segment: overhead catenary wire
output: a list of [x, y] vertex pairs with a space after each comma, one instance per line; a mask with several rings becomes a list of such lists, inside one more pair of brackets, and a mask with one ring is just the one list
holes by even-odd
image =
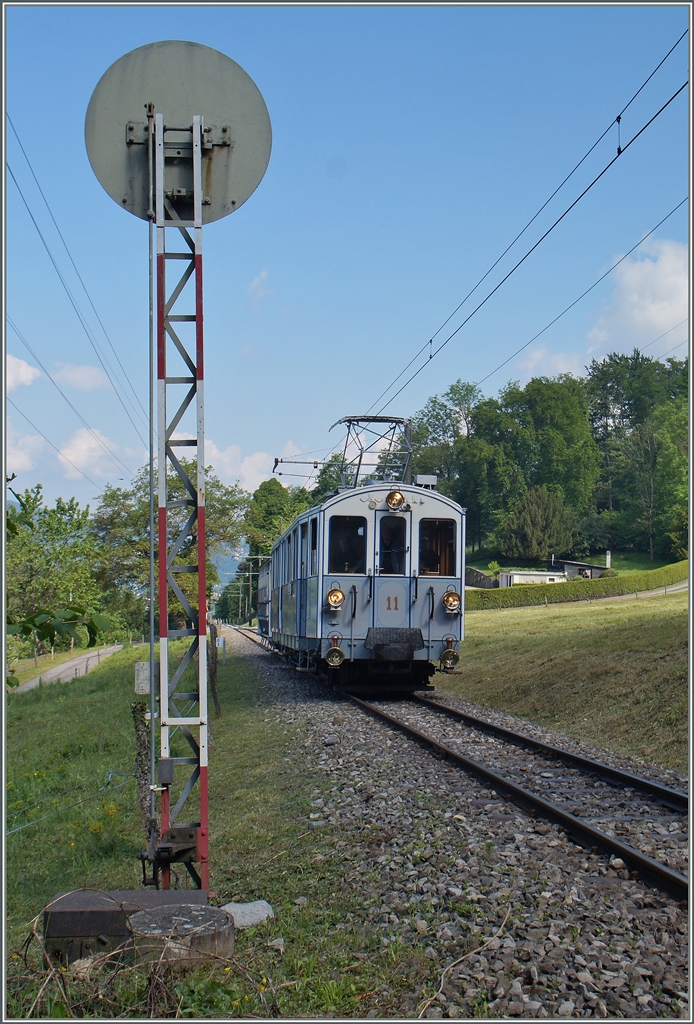
[[[433, 341], [483, 282], [544, 210], [610, 131], [615, 124], [620, 124], [622, 116], [686, 35], [688, 31], [687, 28], [618, 114], [566, 176], [495, 261], [476, 283], [453, 311], [418, 351], [395, 379], [374, 402], [368, 411], [375, 406], [404, 374], [427, 347], [432, 345]], [[622, 146], [617, 146], [620, 153]], [[431, 353], [429, 358], [434, 358]]]
[[687, 201], [686, 197], [674, 208], [604, 273], [527, 342], [515, 351], [492, 370], [475, 383], [475, 388], [479, 386], [510, 362], [526, 349], [589, 293], [608, 276], [651, 235], [681, 207]]
[[147, 418], [147, 413], [124, 367], [98, 312], [59, 226], [25, 149], [15, 126], [8, 112], [7, 118], [38, 189], [79, 281], [106, 339], [131, 390], [143, 413]]
[[645, 351], [644, 350], [674, 331], [676, 328], [681, 326], [688, 321], [689, 317], [685, 317], [685, 318], [671, 328], [667, 331], [660, 335], [658, 337], [641, 348], [641, 351]]
[[6, 166], [23, 202], [53, 266], [59, 278], [69, 300], [113, 390], [134, 430], [143, 444], [147, 445], [125, 404], [106, 363], [95, 342], [85, 319], [61, 272], [41, 230], [8, 162]]
[[629, 141], [605, 166], [600, 172], [568, 207], [563, 212], [523, 256], [514, 265], [485, 297], [468, 315], [462, 322], [438, 347], [434, 352], [430, 354], [429, 359], [419, 367], [387, 402], [378, 411], [379, 416], [422, 371], [429, 363], [458, 333], [520, 267], [525, 261], [563, 220], [568, 214], [585, 196], [614, 164], [667, 108], [687, 86], [689, 82], [684, 82], [647, 122], [643, 125]]
[[669, 355], [670, 353], [675, 351], [683, 345], [687, 344], [689, 339], [686, 339], [680, 343], [669, 350], [660, 357], [662, 359]]
[[75, 414], [83, 425], [90, 433], [101, 447], [104, 452], [111, 460], [120, 473], [121, 469], [131, 476], [134, 475], [134, 471], [127, 467], [106, 443], [96, 430], [92, 428], [84, 417], [65, 394], [14, 323], [9, 314], [6, 318], [9, 325], [19, 339]]
[[89, 482], [98, 490], [99, 494], [103, 494], [103, 489], [77, 466], [65, 455], [60, 451], [57, 447], [30, 419], [13, 401], [8, 395], [6, 400], [29, 424], [57, 453], [63, 459], [67, 462]]
[[[616, 124], [620, 127], [622, 116], [688, 33], [686, 29], [654, 69], [598, 138], [562, 181], [501, 254], [476, 283], [454, 310], [416, 353], [405, 367], [372, 404], [367, 412], [371, 411], [397, 382], [427, 347], [432, 345], [434, 339], [488, 276], [548, 205]], [[621, 134], [618, 146], [618, 156], [621, 152]], [[430, 347], [429, 359], [434, 358]]]

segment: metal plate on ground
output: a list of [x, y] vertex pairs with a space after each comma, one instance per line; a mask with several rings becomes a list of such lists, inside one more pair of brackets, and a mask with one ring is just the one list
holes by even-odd
[[128, 919], [138, 911], [155, 909], [173, 904], [194, 905], [207, 905], [207, 891], [193, 889], [174, 890], [143, 889], [131, 891], [114, 891], [80, 890], [56, 895], [44, 909], [44, 939], [48, 955], [70, 962], [95, 953], [115, 949], [129, 937]]
[[[262, 179], [269, 161], [272, 137], [270, 120], [262, 95], [249, 75], [228, 56], [202, 44], [175, 39], [148, 44], [123, 55], [103, 74], [90, 99], [85, 122], [85, 140], [90, 163], [98, 180], [116, 203], [139, 218], [148, 219], [149, 184], [146, 105], [152, 103], [163, 116], [166, 129], [190, 129], [194, 115], [201, 115], [205, 129], [202, 159], [203, 181], [203, 223], [213, 222], [235, 211], [248, 199]], [[175, 161], [177, 157], [173, 147], [166, 157]], [[172, 136], [170, 146], [175, 147], [176, 137]]]

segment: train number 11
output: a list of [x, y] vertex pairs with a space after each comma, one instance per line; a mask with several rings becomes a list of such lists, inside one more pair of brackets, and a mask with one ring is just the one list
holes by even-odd
[[[391, 599], [391, 596], [387, 596], [387, 610], [393, 610], [398, 611], [398, 596], [395, 596]], [[391, 600], [393, 603], [391, 607]]]

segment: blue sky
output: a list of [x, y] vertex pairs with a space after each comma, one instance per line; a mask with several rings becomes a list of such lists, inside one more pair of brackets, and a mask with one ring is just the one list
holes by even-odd
[[[619, 112], [688, 26], [687, 5], [635, 6], [40, 6], [6, 7], [6, 106], [106, 331], [144, 407], [147, 403], [147, 228], [117, 207], [96, 181], [87, 159], [82, 132], [89, 97], [103, 72], [125, 52], [157, 39], [188, 38], [222, 50], [245, 68], [264, 95], [273, 125], [273, 151], [264, 180], [239, 212], [204, 229], [207, 457], [223, 480], [253, 488], [270, 473], [274, 456], [329, 448], [339, 438], [327, 430], [341, 415], [364, 412], [441, 324]], [[110, 461], [10, 328], [6, 340], [10, 397], [34, 425], [8, 405], [8, 468], [21, 488], [42, 481], [47, 498], [74, 495], [90, 503], [106, 482], [121, 483], [147, 459], [145, 449], [114, 394], [9, 175], [6, 190], [7, 314], [116, 461]], [[546, 325], [688, 195], [688, 91], [683, 91], [510, 279], [389, 407], [394, 415], [410, 415], [457, 378], [477, 382]], [[647, 344], [646, 354], [661, 356], [688, 338], [687, 211], [686, 203], [632, 256], [533, 345], [482, 385], [492, 395], [509, 380], [582, 371], [589, 359]], [[122, 376], [51, 221], [12, 131], [7, 127], [7, 160], [77, 302], [121, 381]], [[474, 295], [478, 302], [616, 154], [616, 126]], [[620, 125], [623, 146], [687, 79], [690, 37], [686, 37], [630, 107]], [[89, 478], [88, 482], [39, 435], [39, 430]], [[470, 299], [449, 325], [455, 328], [476, 303]]]

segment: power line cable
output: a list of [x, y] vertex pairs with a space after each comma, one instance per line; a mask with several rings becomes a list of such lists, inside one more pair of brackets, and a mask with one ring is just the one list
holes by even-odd
[[475, 387], [478, 387], [511, 361], [528, 347], [552, 326], [611, 273], [687, 201], [686, 197], [645, 235], [590, 286], [566, 307], [551, 321], [527, 342], [485, 376], [475, 383]]
[[[28, 805], [10, 810], [8, 808], [7, 815], [16, 816], [22, 813], [26, 813], [42, 804], [52, 800], [58, 800], [64, 796], [75, 793], [75, 784], [69, 788], [69, 789], [48, 795], [33, 803]], [[111, 775], [120, 775], [124, 777], [130, 778], [133, 774], [110, 769], [107, 786], [110, 782]], [[93, 776], [89, 779], [84, 780], [84, 785], [88, 785], [101, 777], [101, 774]], [[27, 775], [34, 775], [31, 772]]]
[[139, 430], [126, 406], [101, 354], [92, 336], [86, 321], [77, 304], [38, 225], [36, 220], [12, 170], [11, 166], [7, 163], [7, 168], [33, 223], [52, 264], [86, 335], [125, 413], [142, 443], [147, 447], [148, 443], [142, 437]]
[[[432, 345], [434, 339], [453, 317], [527, 230], [598, 145], [605, 137], [616, 123], [621, 125], [621, 117], [679, 44], [688, 32], [687, 28], [664, 57], [618, 114], [538, 210], [473, 287], [427, 342], [423, 345], [399, 374], [372, 404], [367, 413], [380, 401], [409, 368], [427, 347]], [[618, 146], [618, 156], [622, 150]]]
[[49, 439], [29, 418], [12, 400], [8, 395], [6, 399], [15, 409], [29, 424], [58, 454], [62, 458], [75, 468], [80, 474], [98, 490], [99, 494], [103, 494], [103, 489], [89, 477], [55, 446]]
[[134, 475], [134, 471], [127, 467], [99, 435], [97, 431], [93, 429], [82, 415], [65, 394], [14, 323], [8, 314], [6, 318], [9, 325], [30, 354], [34, 358], [48, 378], [84, 426], [96, 440], [103, 450], [110, 458], [119, 473], [121, 468], [130, 475]]
[[672, 352], [681, 347], [682, 345], [687, 344], [689, 339], [686, 339], [680, 343], [670, 350], [659, 357], [661, 360], [667, 356]]
[[654, 344], [683, 324], [690, 318], [686, 317], [673, 327], [659, 336], [651, 342], [641, 348], [642, 352], [647, 348]]
[[674, 100], [687, 86], [689, 82], [685, 82], [639, 130], [622, 149], [621, 146], [617, 153], [581, 193], [564, 211], [534, 244], [471, 312], [462, 322], [430, 356], [385, 404], [378, 412], [379, 416], [419, 374], [429, 363], [459, 332], [469, 321], [488, 301], [514, 273], [570, 212], [585, 196], [613, 165]]
[[89, 292], [70, 251], [31, 163], [14, 124], [8, 112], [7, 118], [43, 200], [53, 223], [66, 251], [75, 272], [107, 341], [130, 388], [143, 413], [147, 417], [146, 410], [142, 404], [101, 319]]
[[10, 830], [6, 832], [6, 837], [19, 832], [31, 826], [46, 820], [58, 814], [72, 809], [98, 797], [103, 792], [110, 788], [111, 791], [121, 788], [131, 782], [135, 774], [131, 774], [125, 781], [114, 786], [110, 786], [111, 776], [117, 773], [109, 772], [109, 777], [107, 783], [94, 793], [79, 800], [65, 806], [57, 808], [52, 812], [39, 818]]

